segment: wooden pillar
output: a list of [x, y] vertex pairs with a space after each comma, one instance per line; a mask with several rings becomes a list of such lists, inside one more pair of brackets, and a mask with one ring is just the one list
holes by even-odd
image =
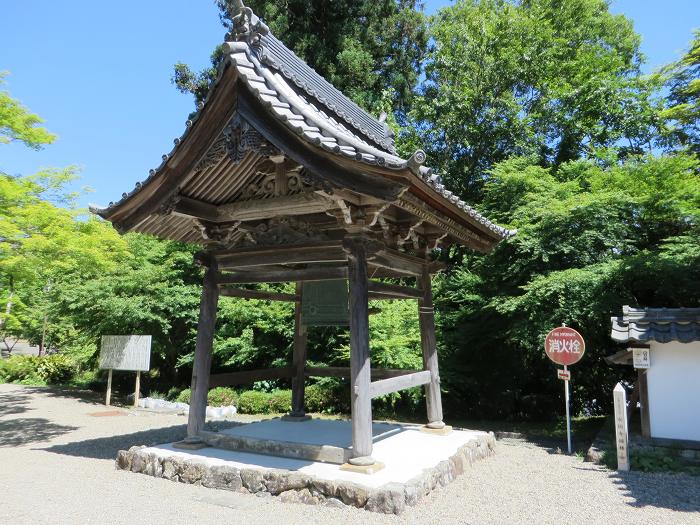
[[649, 398], [648, 393], [648, 389], [647, 370], [638, 370], [639, 397], [641, 414], [641, 435], [646, 438], [651, 438], [650, 427]]
[[204, 276], [200, 307], [199, 319], [194, 360], [192, 376], [190, 409], [188, 418], [187, 435], [188, 440], [196, 440], [205, 423], [210, 370], [219, 291], [217, 281], [218, 267], [215, 261], [211, 260]]
[[302, 417], [305, 415], [304, 404], [305, 382], [305, 369], [307, 349], [307, 333], [306, 328], [302, 323], [302, 306], [301, 299], [303, 286], [301, 282], [296, 282], [296, 294], [298, 299], [295, 302], [295, 330], [292, 367], [293, 365], [294, 373], [292, 380], [292, 410], [289, 416], [296, 417]]
[[368, 280], [365, 242], [360, 238], [347, 238], [343, 243], [348, 256], [350, 335], [352, 436], [353, 458], [349, 459], [350, 464], [365, 466], [374, 464], [375, 460], [371, 457], [372, 451], [372, 415], [370, 391], [370, 369], [368, 303]]
[[428, 428], [439, 429], [444, 428], [441, 398], [439, 372], [435, 330], [434, 310], [432, 296], [431, 277], [425, 265], [419, 280], [419, 287], [423, 294], [418, 302], [422, 352], [423, 356], [423, 369], [431, 372], [431, 381], [425, 387], [428, 423]]

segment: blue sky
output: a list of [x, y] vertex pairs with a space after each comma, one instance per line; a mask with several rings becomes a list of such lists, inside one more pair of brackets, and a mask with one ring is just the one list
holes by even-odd
[[[99, 2], [83, 0], [12, 0], [4, 2], [0, 19], [0, 71], [10, 71], [4, 88], [47, 121], [45, 126], [59, 137], [55, 143], [38, 152], [17, 144], [0, 146], [0, 171], [13, 174], [30, 174], [43, 167], [77, 165], [81, 170], [80, 184], [91, 187], [93, 192], [80, 198], [81, 206], [91, 202], [106, 204], [147, 176], [149, 169], [158, 165], [162, 154], [171, 150], [174, 138], [183, 132], [187, 116], [193, 108], [192, 98], [177, 91], [169, 82], [174, 62], [183, 61], [198, 69], [208, 65], [210, 52], [225, 36], [213, 0], [123, 0], [119, 2]], [[693, 28], [700, 27], [700, 0], [613, 0], [611, 10], [629, 16], [642, 37], [642, 49], [648, 59], [647, 71], [677, 58], [690, 41]], [[425, 10], [430, 13], [451, 2], [443, 0], [428, 0]]]

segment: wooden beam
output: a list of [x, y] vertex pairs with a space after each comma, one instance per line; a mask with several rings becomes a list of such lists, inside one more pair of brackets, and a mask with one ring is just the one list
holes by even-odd
[[361, 238], [345, 238], [344, 245], [348, 255], [349, 307], [350, 313], [350, 341], [352, 441], [353, 458], [348, 461], [353, 464], [363, 466], [371, 465], [376, 462], [372, 457], [372, 412], [370, 392], [370, 359], [368, 305], [367, 249], [365, 239]]
[[293, 302], [298, 300], [298, 296], [294, 294], [267, 291], [253, 290], [231, 287], [220, 287], [220, 295], [230, 297], [237, 297], [247, 299], [254, 299], [276, 301], [284, 301]]
[[173, 214], [187, 217], [196, 218], [211, 222], [218, 222], [223, 220], [219, 213], [217, 206], [201, 201], [182, 196], [178, 197], [178, 202], [173, 210]]
[[304, 397], [305, 391], [305, 366], [307, 355], [307, 331], [306, 327], [302, 322], [302, 305], [303, 283], [297, 281], [296, 286], [295, 319], [294, 342], [292, 367], [293, 371], [292, 382], [292, 410], [290, 415], [296, 417], [301, 417], [305, 415]]
[[402, 375], [373, 382], [370, 385], [370, 397], [374, 398], [394, 392], [418, 386], [427, 384], [431, 382], [431, 373], [427, 370], [422, 371], [409, 374]]
[[316, 268], [294, 269], [263, 269], [247, 272], [233, 272], [222, 274], [219, 279], [219, 284], [244, 284], [278, 282], [315, 281], [342, 279], [347, 278], [348, 272], [347, 267], [314, 267]]
[[369, 281], [368, 286], [368, 291], [375, 294], [391, 296], [393, 298], [414, 299], [423, 298], [423, 293], [420, 289], [374, 281]]
[[[326, 367], [306, 367], [305, 374], [308, 377], [338, 377], [345, 378], [350, 377], [351, 367], [338, 367], [328, 366]], [[382, 379], [401, 376], [414, 373], [417, 370], [403, 369], [376, 369], [372, 368], [370, 374], [372, 379]]]
[[403, 253], [393, 249], [385, 248], [372, 255], [368, 262], [372, 266], [376, 266], [385, 268], [411, 276], [418, 276], [422, 275], [423, 269], [427, 262], [423, 259]]
[[210, 380], [210, 387], [239, 385], [244, 384], [249, 384], [261, 380], [288, 378], [293, 377], [293, 367], [283, 367], [243, 371], [211, 375]]
[[314, 193], [301, 193], [295, 195], [226, 204], [219, 206], [218, 211], [223, 220], [236, 220], [245, 221], [258, 220], [275, 216], [281, 216], [304, 215], [318, 213], [323, 213], [333, 208], [337, 207], [334, 202]]
[[311, 244], [290, 246], [279, 245], [275, 246], [243, 248], [228, 250], [222, 250], [210, 252], [212, 256], [219, 264], [220, 268], [242, 268], [275, 265], [280, 264], [304, 264], [338, 262], [345, 262], [347, 258], [340, 242], [331, 241]]
[[647, 438], [651, 438], [650, 425], [650, 416], [649, 403], [647, 370], [638, 370], [638, 377], [641, 411], [641, 432], [643, 437]]
[[202, 291], [193, 368], [191, 386], [191, 399], [187, 430], [187, 437], [191, 439], [197, 439], [199, 431], [203, 429], [205, 422], [208, 392], [210, 381], [210, 374], [219, 290], [217, 283], [217, 266], [215, 261], [210, 261], [204, 277]]
[[440, 383], [435, 327], [435, 323], [431, 279], [428, 268], [424, 265], [424, 270], [418, 281], [420, 287], [423, 292], [423, 297], [418, 301], [419, 321], [423, 362], [423, 368], [430, 372], [430, 380], [425, 389], [428, 421], [427, 427], [437, 429], [444, 428]]

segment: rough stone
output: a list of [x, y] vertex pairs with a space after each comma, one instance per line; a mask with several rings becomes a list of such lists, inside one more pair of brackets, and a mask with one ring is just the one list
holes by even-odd
[[183, 462], [178, 458], [173, 457], [171, 458], [165, 458], [163, 461], [163, 468], [162, 477], [169, 480], [179, 481], [179, 475], [183, 469]]
[[366, 504], [369, 497], [369, 489], [365, 487], [351, 483], [345, 483], [337, 485], [336, 492], [337, 496], [341, 499], [344, 504], [358, 507], [362, 507]]
[[282, 492], [279, 496], [281, 501], [288, 503], [300, 503], [312, 505], [318, 504], [324, 501], [324, 499], [317, 496], [313, 495], [309, 489], [305, 488], [300, 490], [289, 490]]
[[371, 491], [365, 507], [366, 510], [388, 514], [399, 514], [404, 510], [406, 505], [404, 489], [400, 484], [394, 483], [388, 483], [378, 489]]
[[308, 476], [293, 472], [279, 471], [270, 471], [265, 473], [264, 477], [265, 481], [265, 485], [267, 489], [271, 494], [276, 495], [289, 490], [299, 490], [305, 488], [310, 484], [311, 478]]
[[140, 473], [144, 471], [146, 463], [145, 458], [143, 454], [137, 452], [133, 454], [131, 465], [131, 471], [136, 473]]
[[154, 453], [150, 453], [145, 456], [145, 464], [142, 473], [148, 475], [155, 477], [162, 477], [163, 469], [162, 461], [159, 456]]
[[185, 461], [180, 476], [180, 481], [184, 483], [195, 484], [201, 484], [201, 481], [205, 473], [206, 466], [202, 463], [191, 461]]
[[338, 485], [335, 481], [331, 480], [327, 480], [314, 478], [311, 482], [312, 487], [320, 493], [328, 497], [334, 497], [338, 495]]
[[332, 497], [325, 499], [322, 504], [322, 505], [333, 508], [343, 508], [347, 506], [340, 500], [336, 498]]
[[260, 471], [252, 469], [243, 469], [240, 473], [242, 481], [243, 486], [247, 489], [252, 493], [256, 493], [265, 489], [263, 481], [263, 473]]
[[119, 450], [117, 455], [116, 462], [116, 468], [123, 470], [131, 470], [132, 454], [125, 450]]
[[235, 491], [239, 491], [242, 486], [242, 480], [239, 470], [233, 467], [222, 465], [216, 465], [207, 469], [202, 479], [202, 485], [206, 487]]

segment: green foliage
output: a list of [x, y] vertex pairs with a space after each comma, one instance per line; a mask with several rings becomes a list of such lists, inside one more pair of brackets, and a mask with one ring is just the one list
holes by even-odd
[[291, 390], [286, 389], [284, 390], [276, 390], [270, 393], [269, 404], [269, 409], [271, 413], [286, 413], [291, 411], [291, 406], [292, 394]]
[[220, 407], [233, 405], [237, 405], [238, 395], [236, 391], [230, 388], [224, 387], [217, 387], [209, 390], [207, 398], [207, 405], [215, 407]]
[[[34, 149], [39, 149], [44, 145], [52, 143], [56, 137], [40, 125], [43, 121], [38, 115], [32, 113], [17, 100], [12, 98], [7, 91], [0, 91], [0, 144], [6, 144], [13, 141], [18, 141], [22, 142], [27, 146]], [[4, 78], [8, 72], [0, 72], [0, 87], [4, 82]]]
[[274, 390], [271, 392], [266, 392], [254, 390], [248, 390], [241, 393], [238, 399], [237, 410], [243, 414], [266, 414], [285, 413], [291, 411], [291, 390]]
[[40, 383], [51, 384], [59, 384], [68, 382], [76, 372], [76, 368], [73, 362], [66, 356], [59, 354], [54, 354], [40, 357], [22, 355], [14, 356], [0, 361], [0, 377], [7, 382], [22, 382], [30, 384]]
[[665, 130], [671, 146], [678, 145], [700, 155], [700, 30], [695, 30], [693, 39], [688, 50], [679, 61], [671, 64], [662, 70], [661, 75], [666, 79], [666, 86], [669, 92], [666, 102], [666, 106], [660, 114], [669, 128]]
[[654, 79], [640, 76], [639, 69], [642, 59], [639, 49], [640, 39], [625, 16], [610, 14], [606, 0], [571, 0], [564, 2], [549, 0], [461, 0], [439, 11], [431, 21], [430, 34], [434, 42], [427, 55], [426, 80], [410, 114], [414, 126], [406, 130], [406, 140], [412, 150], [424, 144], [434, 166], [442, 169], [449, 188], [464, 197], [479, 198], [486, 173], [496, 163], [514, 155], [535, 155], [541, 163], [561, 164], [566, 161], [591, 155], [595, 148], [612, 146], [638, 153], [648, 146], [656, 114], [651, 94], [656, 85]]
[[349, 387], [347, 383], [335, 378], [322, 378], [317, 382], [306, 386], [305, 391], [305, 407], [308, 412], [319, 413], [346, 413], [350, 410]]
[[176, 401], [189, 404], [191, 400], [191, 390], [190, 388], [186, 388], [179, 393], [176, 398]]
[[270, 412], [270, 394], [265, 392], [249, 390], [241, 393], [239, 397], [238, 406], [238, 411], [243, 414], [266, 414]]
[[496, 165], [485, 188], [483, 211], [518, 230], [518, 234], [486, 256], [470, 255], [443, 279], [436, 282], [443, 365], [443, 384], [451, 400], [472, 399], [472, 404], [452, 407], [477, 417], [548, 417], [561, 410], [561, 389], [554, 368], [542, 351], [545, 334], [561, 322], [580, 330], [587, 342], [586, 357], [574, 367], [572, 383], [574, 412], [597, 413], [608, 412], [612, 387], [628, 371], [610, 368], [602, 359], [616, 349], [609, 336], [610, 317], [619, 313], [623, 304], [650, 306], [693, 306], [700, 303], [700, 181], [696, 159], [682, 155], [635, 158], [605, 166], [587, 160], [565, 163], [558, 169], [544, 168], [524, 159], [515, 159]]

